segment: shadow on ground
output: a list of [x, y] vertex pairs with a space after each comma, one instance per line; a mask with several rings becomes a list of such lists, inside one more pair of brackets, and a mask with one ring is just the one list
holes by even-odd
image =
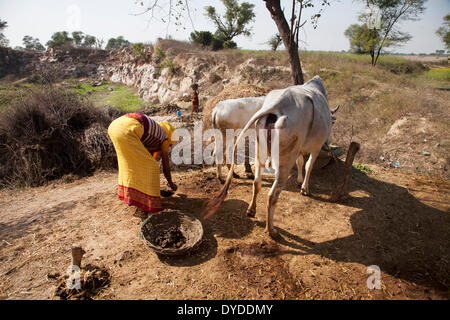
[[[360, 209], [350, 219], [354, 235], [323, 242], [311, 242], [278, 227], [280, 235], [276, 242], [291, 248], [299, 254], [314, 254], [342, 262], [356, 262], [367, 266], [376, 265], [380, 267], [381, 271], [402, 279], [421, 285], [434, 288], [444, 294], [449, 296], [450, 280], [450, 217], [449, 212], [442, 211], [426, 205], [413, 196], [406, 188], [375, 179], [354, 169], [348, 192], [363, 190], [369, 197], [349, 197], [340, 204]], [[312, 198], [318, 201], [329, 202], [331, 192], [337, 184], [338, 172], [341, 172], [343, 164], [339, 162], [314, 173], [311, 180], [310, 187]], [[288, 183], [287, 189], [293, 191], [297, 189], [294, 174]], [[438, 188], [449, 188], [443, 182]], [[448, 198], [441, 201], [448, 203]], [[264, 223], [257, 223], [262, 227]]]
[[[203, 263], [215, 257], [217, 253], [217, 249], [218, 245], [215, 236], [227, 238], [243, 238], [251, 232], [255, 224], [252, 220], [245, 216], [245, 211], [247, 208], [247, 203], [240, 200], [231, 199], [225, 201], [222, 206], [219, 213], [212, 218], [202, 222], [204, 230], [204, 235], [201, 243], [198, 248], [188, 255], [168, 257], [168, 256], [159, 255], [160, 260], [168, 264], [176, 266], [191, 266]], [[181, 193], [169, 198], [163, 198], [162, 203], [163, 207], [178, 210], [182, 212], [190, 213], [200, 219], [200, 214], [205, 204], [208, 199], [188, 197]]]

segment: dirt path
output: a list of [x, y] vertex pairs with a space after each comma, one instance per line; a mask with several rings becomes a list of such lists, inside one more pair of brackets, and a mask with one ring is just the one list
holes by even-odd
[[[336, 182], [337, 164], [313, 173], [310, 186], [312, 197], [301, 197], [295, 178], [291, 178], [286, 189], [281, 195], [274, 222], [280, 233], [280, 238], [274, 241], [264, 233], [267, 193], [273, 178], [266, 176], [259, 199], [256, 219], [250, 219], [244, 214], [251, 197], [252, 181], [243, 179], [234, 180], [229, 196], [217, 214], [205, 222], [205, 237], [198, 251], [188, 256], [173, 258], [162, 257], [147, 249], [138, 237], [140, 220], [132, 216], [132, 209], [115, 199], [116, 173], [99, 173], [92, 177], [70, 182], [61, 181], [45, 187], [0, 192], [0, 297], [7, 299], [54, 299], [55, 281], [46, 277], [52, 273], [64, 274], [70, 263], [70, 247], [73, 242], [81, 243], [87, 252], [83, 262], [105, 268], [111, 274], [111, 284], [95, 298], [102, 299], [413, 299], [449, 299], [450, 275], [450, 182], [372, 166], [373, 173], [367, 176], [355, 170], [349, 199], [338, 205], [327, 200]], [[214, 177], [214, 170], [210, 168], [203, 171], [176, 172], [174, 176], [180, 188], [175, 197], [162, 200], [165, 207], [180, 209], [198, 216], [204, 201], [220, 188]], [[381, 290], [368, 290], [366, 283], [368, 278], [367, 267], [375, 264], [381, 268]]]

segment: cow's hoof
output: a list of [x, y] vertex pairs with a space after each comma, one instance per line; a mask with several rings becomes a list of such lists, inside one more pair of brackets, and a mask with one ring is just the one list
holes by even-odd
[[254, 174], [252, 173], [247, 173], [246, 176], [248, 179], [254, 180], [255, 178]]
[[248, 208], [250, 209], [247, 209], [246, 214], [248, 217], [254, 218], [256, 214], [256, 210], [252, 208]]
[[304, 188], [301, 189], [301, 194], [305, 196], [310, 196], [309, 190], [308, 190]]
[[274, 228], [270, 229], [266, 227], [265, 232], [268, 233], [271, 238], [275, 238], [274, 239], [279, 237], [279, 232]]

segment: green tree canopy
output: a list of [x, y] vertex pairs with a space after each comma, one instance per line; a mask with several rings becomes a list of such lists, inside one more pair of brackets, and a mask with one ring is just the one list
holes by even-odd
[[61, 32], [56, 32], [52, 35], [51, 40], [48, 41], [46, 45], [51, 48], [62, 46], [66, 46], [82, 48], [91, 48], [98, 47], [98, 42], [96, 37], [91, 35], [86, 34], [81, 31], [76, 31], [72, 32], [71, 37], [67, 31], [59, 31]]
[[86, 34], [88, 35], [85, 35], [84, 40], [82, 44], [82, 47], [87, 48], [92, 48], [96, 46], [97, 44], [97, 40], [95, 36], [90, 35]]
[[[350, 49], [353, 53], [362, 54], [370, 54], [374, 56], [376, 52], [381, 46], [383, 39], [382, 33], [378, 30], [374, 29], [369, 29], [367, 24], [352, 24], [345, 32], [345, 36], [349, 39], [350, 43]], [[384, 40], [384, 44], [382, 50], [390, 47], [398, 46], [410, 40], [412, 36], [404, 32], [396, 31], [392, 31]]]
[[190, 40], [195, 43], [201, 44], [204, 47], [210, 47], [214, 50], [229, 49], [234, 49], [238, 47], [235, 41], [229, 40], [224, 40], [208, 31], [195, 31], [190, 34]]
[[446, 46], [447, 49], [450, 50], [450, 14], [449, 14], [444, 17], [444, 21], [443, 26], [442, 26], [437, 30], [436, 34], [441, 37], [442, 40]]
[[124, 47], [129, 46], [131, 43], [123, 38], [123, 36], [120, 36], [116, 38], [111, 38], [109, 39], [105, 48], [105, 49], [109, 50], [116, 49], [120, 49]]
[[0, 19], [0, 47], [6, 47], [10, 44], [9, 43], [8, 39], [4, 36], [3, 31], [3, 30], [7, 28], [7, 22], [3, 20]]
[[72, 35], [73, 43], [76, 47], [81, 47], [82, 45], [83, 40], [85, 37], [84, 33], [80, 31], [75, 31], [71, 33], [73, 34]]
[[25, 48], [26, 49], [30, 50], [45, 51], [45, 47], [41, 44], [38, 38], [34, 38], [28, 35], [25, 35], [23, 38], [23, 44]]
[[[345, 34], [350, 39], [352, 50], [361, 50], [370, 53], [372, 58], [372, 66], [376, 65], [379, 57], [382, 52], [383, 48], [399, 45], [408, 41], [412, 38], [410, 34], [403, 32], [398, 29], [398, 23], [402, 21], [414, 20], [418, 20], [420, 15], [425, 11], [424, 3], [428, 0], [359, 0], [367, 5], [368, 8], [377, 9], [380, 14], [380, 19], [379, 24], [374, 25], [372, 30], [366, 24], [367, 30], [363, 25], [357, 26], [354, 25], [347, 29]], [[359, 16], [359, 22], [367, 23], [370, 19], [370, 14], [366, 13]]]
[[283, 40], [280, 34], [278, 33], [269, 38], [269, 40], [265, 43], [268, 44], [270, 46], [272, 51], [276, 51], [281, 44], [282, 44]]
[[209, 6], [205, 7], [206, 15], [214, 23], [217, 28], [215, 35], [219, 40], [226, 41], [231, 40], [235, 37], [241, 35], [249, 36], [251, 33], [251, 29], [246, 26], [255, 19], [255, 15], [253, 11], [254, 5], [246, 2], [239, 5], [237, 0], [221, 0], [226, 9], [225, 14], [221, 17], [216, 11], [215, 7]]
[[87, 48], [92, 48], [96, 46], [97, 41], [96, 37], [88, 34], [84, 34], [82, 31], [76, 31], [72, 32], [73, 45], [76, 47]]
[[73, 39], [69, 37], [69, 35], [67, 31], [59, 31], [61, 32], [56, 32], [52, 35], [51, 40], [50, 40], [46, 43], [47, 47], [52, 48], [53, 48], [61, 46], [72, 46], [73, 44]]
[[210, 45], [213, 40], [213, 35], [211, 32], [207, 31], [195, 31], [190, 33], [190, 40], [195, 43], [197, 43], [205, 47]]

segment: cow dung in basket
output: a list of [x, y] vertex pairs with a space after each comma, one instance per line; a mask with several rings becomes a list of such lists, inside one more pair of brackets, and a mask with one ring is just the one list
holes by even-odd
[[166, 255], [178, 255], [185, 254], [190, 251], [195, 249], [201, 241], [203, 236], [203, 227], [200, 220], [189, 214], [180, 212], [175, 210], [165, 210], [163, 212], [151, 215], [141, 224], [141, 237], [148, 247], [159, 254]]

